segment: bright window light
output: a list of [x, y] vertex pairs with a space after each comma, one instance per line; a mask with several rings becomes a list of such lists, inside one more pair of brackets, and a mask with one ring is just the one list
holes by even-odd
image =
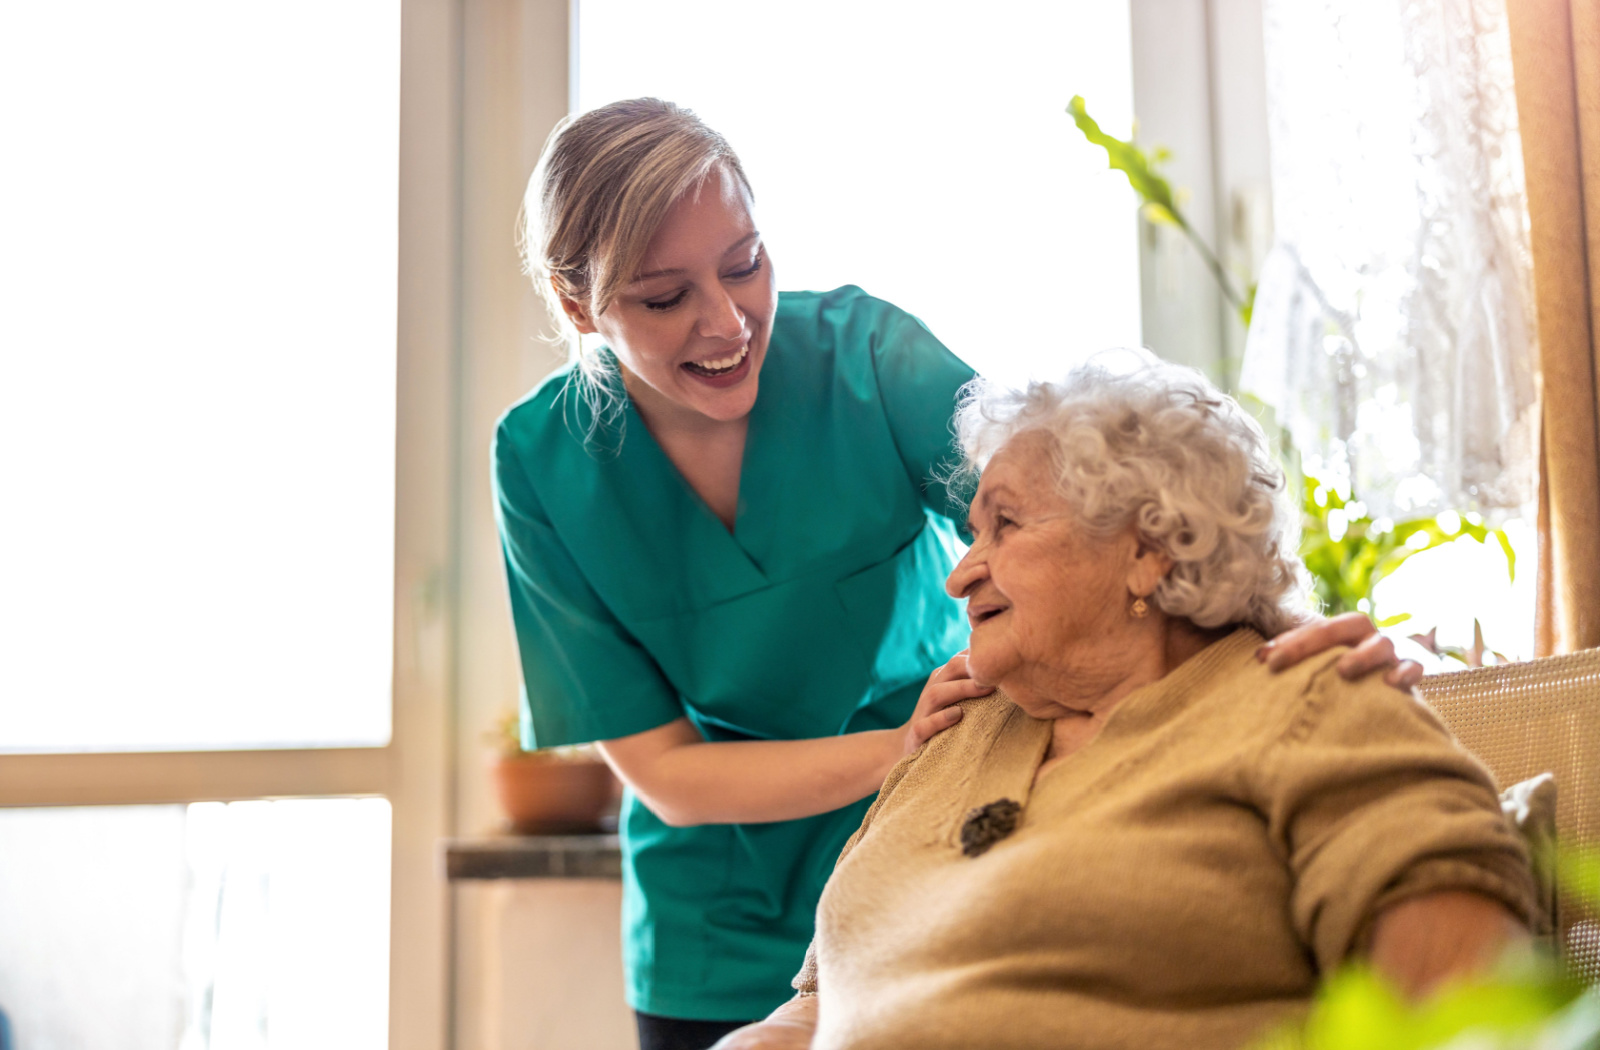
[[120, 1050], [382, 1050], [387, 1044], [391, 808], [383, 799], [312, 799], [160, 806], [0, 810], [0, 1002], [12, 1022], [17, 1047], [114, 1047]]
[[920, 316], [948, 346], [984, 373], [1003, 378], [1058, 374], [1094, 349], [1140, 342], [1135, 201], [1121, 174], [1106, 170], [1104, 154], [1084, 143], [1064, 109], [1080, 93], [1107, 130], [1126, 135], [1132, 118], [1130, 22], [1127, 0], [1048, 0], [977, 6], [968, 3], [817, 0], [801, 5], [708, 0], [580, 0], [578, 98], [580, 109], [648, 94], [688, 106], [729, 139], [753, 181], [760, 224], [782, 289], [823, 289], [853, 283]]
[[94, 750], [384, 743], [389, 735], [393, 557], [400, 0], [149, 0], [0, 4], [0, 380], [0, 750]]

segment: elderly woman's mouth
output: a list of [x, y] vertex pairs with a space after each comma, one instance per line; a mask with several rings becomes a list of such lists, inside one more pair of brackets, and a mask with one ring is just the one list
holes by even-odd
[[967, 613], [970, 626], [975, 628], [980, 624], [994, 618], [1007, 610], [1008, 606], [996, 604], [990, 604], [973, 606], [969, 604]]

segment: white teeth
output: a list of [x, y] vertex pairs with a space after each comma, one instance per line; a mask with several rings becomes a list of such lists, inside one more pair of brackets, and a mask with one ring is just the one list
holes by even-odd
[[692, 363], [698, 368], [710, 371], [725, 371], [738, 365], [748, 353], [748, 343], [746, 343], [734, 354], [726, 358]]

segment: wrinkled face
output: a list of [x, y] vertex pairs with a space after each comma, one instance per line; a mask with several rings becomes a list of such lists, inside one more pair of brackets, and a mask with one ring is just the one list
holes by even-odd
[[700, 187], [675, 203], [649, 245], [639, 272], [599, 317], [568, 307], [580, 331], [599, 331], [617, 357], [636, 402], [659, 417], [689, 414], [722, 422], [744, 417], [754, 404], [777, 301], [774, 280], [765, 249], [751, 215], [750, 201], [738, 179], [717, 167]]
[[1002, 685], [1026, 711], [1031, 687], [1047, 682], [1054, 673], [1080, 665], [1100, 647], [1119, 644], [1117, 634], [1128, 618], [1130, 568], [1139, 548], [1132, 531], [1104, 539], [1087, 534], [1065, 500], [1058, 494], [1051, 470], [1049, 438], [1039, 433], [1023, 433], [1002, 448], [987, 465], [969, 511], [970, 549], [946, 581], [951, 597], [968, 599], [967, 613], [972, 629], [968, 664], [973, 678], [984, 685]]

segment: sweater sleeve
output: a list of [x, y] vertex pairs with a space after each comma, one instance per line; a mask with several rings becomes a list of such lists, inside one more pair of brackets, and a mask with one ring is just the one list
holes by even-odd
[[1326, 973], [1344, 961], [1378, 912], [1406, 898], [1442, 890], [1471, 890], [1499, 901], [1526, 924], [1537, 922], [1537, 899], [1524, 844], [1503, 817], [1492, 781], [1481, 765], [1455, 742], [1434, 714], [1414, 697], [1399, 693], [1372, 676], [1356, 684], [1342, 681], [1330, 663], [1312, 676], [1285, 729], [1267, 747], [1261, 763], [1263, 803], [1273, 840], [1295, 880], [1290, 902], [1294, 927]]

